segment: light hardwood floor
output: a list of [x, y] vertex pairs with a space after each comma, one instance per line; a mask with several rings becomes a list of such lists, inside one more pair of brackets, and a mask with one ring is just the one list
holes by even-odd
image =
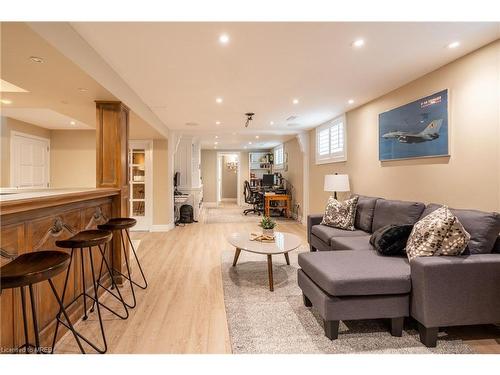
[[[205, 224], [202, 218], [199, 223], [178, 227], [168, 233], [134, 233], [132, 238], [141, 240], [139, 255], [149, 281], [149, 289], [137, 291], [138, 306], [130, 311], [130, 319], [123, 321], [105, 312], [105, 326], [108, 342], [108, 353], [231, 353], [231, 348], [225, 311], [220, 264], [221, 252], [232, 248], [225, 240], [226, 235], [234, 231], [251, 231], [256, 229], [255, 224], [246, 222]], [[454, 332], [469, 342], [479, 353], [500, 353], [500, 329], [493, 326], [470, 328], [455, 328]], [[79, 322], [77, 326], [80, 331], [91, 338], [98, 340], [98, 327], [94, 312], [86, 322]], [[67, 334], [55, 349], [57, 353], [76, 353], [78, 349], [72, 336]], [[281, 230], [298, 234], [307, 244], [305, 227], [295, 222], [279, 223]], [[105, 302], [113, 306], [117, 306], [113, 299], [107, 295]]]

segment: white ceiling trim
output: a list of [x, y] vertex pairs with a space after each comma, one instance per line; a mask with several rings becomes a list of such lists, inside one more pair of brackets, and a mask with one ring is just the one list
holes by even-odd
[[163, 136], [168, 137], [168, 128], [151, 110], [143, 101], [127, 84], [101, 57], [73, 28], [68, 22], [29, 22], [28, 25], [36, 32], [56, 48], [64, 55], [71, 60], [111, 93], [118, 98], [139, 116], [157, 130]]

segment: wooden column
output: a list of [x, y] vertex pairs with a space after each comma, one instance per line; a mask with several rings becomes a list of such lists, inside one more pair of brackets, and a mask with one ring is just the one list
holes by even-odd
[[[129, 170], [128, 161], [129, 121], [129, 108], [119, 101], [96, 101], [96, 153], [96, 187], [119, 188], [120, 192], [113, 203], [113, 217], [129, 217]], [[113, 241], [113, 263], [115, 268], [123, 272], [124, 262], [120, 237], [115, 233]], [[121, 277], [116, 280], [121, 283]], [[127, 250], [129, 244], [126, 242]]]

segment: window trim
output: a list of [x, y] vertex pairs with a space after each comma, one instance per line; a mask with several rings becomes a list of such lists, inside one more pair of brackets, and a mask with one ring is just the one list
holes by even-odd
[[[347, 161], [347, 129], [346, 118], [345, 114], [343, 114], [321, 125], [316, 128], [315, 153], [315, 164], [318, 165], [332, 163], [343, 162]], [[320, 156], [318, 148], [319, 133], [325, 129], [329, 129], [335, 125], [339, 124], [339, 122], [343, 124], [342, 128], [343, 132], [343, 154], [334, 156], [331, 152], [326, 156]], [[331, 134], [329, 130], [329, 142], [331, 142]], [[329, 147], [332, 145], [330, 143]]]
[[[273, 149], [274, 167], [274, 169], [280, 170], [284, 169], [285, 162], [284, 159], [284, 147], [282, 143], [274, 148]], [[279, 149], [281, 149], [282, 159], [281, 163], [278, 164], [277, 160], [276, 153]]]

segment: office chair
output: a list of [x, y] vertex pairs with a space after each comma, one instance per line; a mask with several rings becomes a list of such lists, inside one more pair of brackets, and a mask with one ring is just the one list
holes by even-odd
[[263, 200], [261, 195], [256, 192], [251, 191], [250, 183], [246, 180], [245, 179], [244, 186], [244, 195], [245, 203], [250, 204], [254, 207], [247, 209], [246, 209], [242, 212], [246, 215], [250, 212], [256, 213], [260, 216], [263, 211]]

